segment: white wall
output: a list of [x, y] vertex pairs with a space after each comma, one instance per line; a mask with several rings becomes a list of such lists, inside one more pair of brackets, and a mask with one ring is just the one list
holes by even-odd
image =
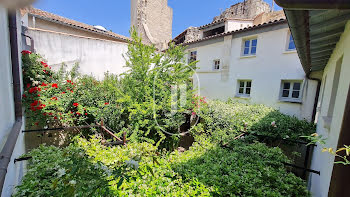
[[[282, 28], [276, 28], [269, 31], [265, 31], [255, 34], [250, 33], [249, 37], [257, 37], [258, 41], [257, 52], [256, 56], [246, 57], [241, 57], [242, 45], [242, 40], [247, 37], [233, 34], [232, 41], [225, 38], [225, 41], [220, 39], [200, 44], [189, 46], [188, 51], [196, 50], [199, 69], [197, 73], [200, 79], [200, 94], [209, 98], [225, 100], [232, 98], [243, 102], [264, 104], [278, 109], [282, 112], [289, 115], [293, 115], [301, 119], [311, 120], [317, 83], [316, 81], [306, 80], [304, 71], [303, 70], [296, 51], [286, 51], [286, 45], [289, 32], [286, 24]], [[302, 99], [302, 103], [293, 103], [280, 101], [280, 94], [281, 80], [304, 80], [304, 90]], [[252, 86], [250, 98], [242, 98], [236, 97], [237, 89], [237, 80], [242, 79], [252, 80]], [[225, 59], [229, 59], [229, 67], [220, 71], [213, 71], [213, 60], [219, 59], [225, 64]], [[231, 49], [228, 57], [224, 54]], [[227, 48], [229, 44], [231, 48]]]
[[99, 79], [103, 78], [105, 72], [109, 71], [111, 73], [120, 74], [126, 70], [125, 65], [125, 61], [122, 55], [127, 52], [127, 43], [118, 42], [114, 41], [97, 39], [72, 35], [63, 33], [57, 33], [48, 31], [36, 30], [31, 30], [30, 28], [29, 33], [34, 38], [36, 52], [43, 56], [47, 60], [49, 65], [54, 69], [59, 69], [63, 62], [70, 67], [77, 63], [79, 63], [81, 74], [92, 74]]
[[[0, 149], [1, 151], [6, 141], [9, 133], [15, 121], [13, 92], [12, 77], [12, 68], [9, 38], [8, 19], [8, 15], [7, 10], [0, 6], [0, 63], [1, 67], [0, 78], [0, 88], [1, 92], [0, 97]], [[15, 186], [19, 184], [25, 170], [25, 166], [23, 162], [19, 162], [14, 165], [14, 159], [17, 158], [24, 153], [25, 149], [24, 150], [25, 145], [23, 140], [25, 135], [21, 132], [19, 136], [8, 167], [7, 169], [7, 173], [1, 196], [6, 197], [11, 196], [12, 193]], [[21, 30], [20, 15], [17, 11], [17, 33], [19, 50], [18, 53], [19, 57], [21, 57], [20, 50], [21, 52]]]
[[[327, 65], [324, 70], [321, 89], [318, 104], [320, 105], [317, 126], [317, 133], [327, 138], [325, 147], [336, 149], [342, 123], [348, 90], [350, 82], [350, 65], [349, 67], [350, 59], [350, 36], [350, 22], [348, 22], [345, 28], [345, 30], [336, 46]], [[320, 171], [320, 176], [316, 174], [310, 174], [309, 181], [309, 186], [313, 196], [322, 197], [327, 197], [332, 173], [334, 158], [331, 154], [321, 152], [322, 147], [320, 145], [314, 150], [311, 168], [312, 169]], [[343, 60], [342, 62], [338, 88], [335, 101], [333, 117], [328, 129], [324, 127], [325, 125], [324, 117], [326, 117], [329, 109], [336, 65], [337, 61], [343, 56]]]
[[225, 32], [232, 31], [245, 28], [246, 27], [251, 26], [253, 25], [253, 21], [245, 20], [227, 20], [225, 23]]

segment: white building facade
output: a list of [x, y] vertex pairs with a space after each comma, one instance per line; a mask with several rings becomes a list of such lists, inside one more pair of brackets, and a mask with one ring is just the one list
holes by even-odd
[[[211, 99], [217, 99], [226, 100], [230, 98], [241, 102], [263, 104], [279, 109], [283, 113], [303, 119], [312, 120], [317, 81], [306, 79], [305, 74], [299, 60], [286, 20], [282, 19], [281, 20], [259, 25], [254, 25], [247, 20], [243, 20], [241, 24], [237, 24], [237, 20], [227, 20], [220, 22], [222, 24], [207, 25], [201, 28], [201, 39], [185, 43], [189, 61], [193, 60], [197, 60], [197, 75], [200, 81], [194, 79], [194, 84], [197, 88], [201, 96], [207, 97]], [[214, 35], [205, 34], [209, 31], [213, 31]], [[219, 31], [219, 33], [215, 33], [213, 26]], [[220, 29], [225, 29], [220, 34]]]

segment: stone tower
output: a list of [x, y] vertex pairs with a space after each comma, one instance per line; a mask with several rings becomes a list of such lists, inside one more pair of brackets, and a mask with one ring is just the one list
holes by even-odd
[[172, 21], [173, 13], [172, 9], [168, 5], [168, 0], [131, 0], [131, 27], [135, 27], [138, 34], [142, 36], [143, 41], [148, 44], [155, 44], [158, 49], [162, 49], [166, 48], [168, 42], [172, 41]]

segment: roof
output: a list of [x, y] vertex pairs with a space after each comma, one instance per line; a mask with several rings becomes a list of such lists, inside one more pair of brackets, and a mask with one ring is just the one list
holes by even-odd
[[188, 45], [200, 42], [217, 38], [222, 37], [229, 35], [231, 35], [237, 33], [248, 31], [252, 31], [258, 29], [270, 26], [275, 25], [286, 23], [287, 23], [287, 20], [282, 18], [283, 19], [271, 21], [256, 25], [251, 26], [236, 30], [222, 33], [220, 34], [215, 35], [206, 37], [204, 38], [193, 41], [188, 42], [181, 44], [184, 45]]
[[348, 20], [350, 20], [350, 10], [342, 10], [338, 9], [328, 10], [291, 10], [285, 9], [285, 12], [297, 50], [301, 63], [306, 74], [309, 75], [313, 71], [319, 71], [324, 69], [327, 64], [332, 53], [338, 42]]
[[130, 38], [115, 33], [110, 31], [106, 31], [99, 29], [95, 28], [94, 26], [83, 23], [70, 19], [51, 13], [35, 8], [31, 7], [30, 7], [28, 7], [20, 10], [23, 17], [27, 12], [28, 14], [44, 20], [70, 26], [71, 27], [76, 28], [106, 36], [114, 38], [117, 40], [124, 42], [129, 42]]

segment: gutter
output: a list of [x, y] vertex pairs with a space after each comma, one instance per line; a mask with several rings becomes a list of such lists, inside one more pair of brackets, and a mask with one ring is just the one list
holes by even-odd
[[10, 161], [18, 137], [22, 126], [22, 110], [20, 78], [20, 69], [18, 53], [18, 45], [17, 30], [16, 11], [9, 11], [8, 15], [9, 25], [10, 39], [11, 53], [12, 71], [13, 85], [13, 89], [15, 109], [15, 122], [12, 128], [5, 144], [0, 154], [0, 195], [1, 195], [6, 176], [8, 165]]
[[312, 115], [312, 122], [315, 123], [315, 120], [317, 111], [317, 107], [320, 93], [321, 83], [322, 81], [319, 79], [315, 78], [311, 78], [308, 76], [307, 75], [307, 79], [317, 81], [317, 86], [315, 98], [314, 103]]
[[275, 0], [276, 4], [281, 7], [285, 9], [292, 10], [308, 10], [327, 9], [350, 9], [350, 0]]

